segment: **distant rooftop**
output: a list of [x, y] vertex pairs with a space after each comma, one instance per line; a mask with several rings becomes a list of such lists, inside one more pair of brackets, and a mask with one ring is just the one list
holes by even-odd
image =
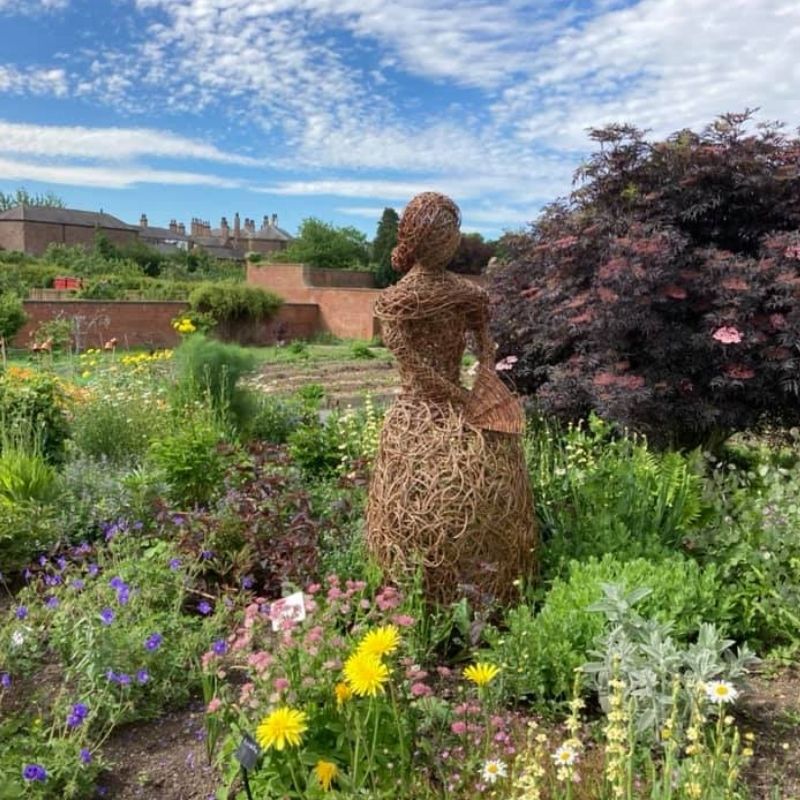
[[111, 215], [101, 212], [93, 212], [45, 206], [18, 206], [0, 213], [0, 221], [23, 221], [62, 224], [77, 226], [107, 228], [105, 229], [137, 230], [136, 226], [130, 225]]

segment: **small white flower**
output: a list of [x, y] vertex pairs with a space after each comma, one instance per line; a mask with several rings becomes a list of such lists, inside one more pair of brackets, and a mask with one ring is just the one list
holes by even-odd
[[578, 755], [576, 750], [568, 745], [564, 744], [559, 747], [551, 757], [558, 766], [570, 766], [574, 764]]
[[12, 633], [11, 640], [11, 645], [16, 648], [21, 646], [24, 644], [25, 638], [21, 631], [17, 630]]
[[737, 698], [739, 693], [729, 682], [723, 681], [711, 681], [705, 685], [706, 694], [710, 702], [717, 704], [722, 704], [730, 702], [734, 702]]
[[492, 784], [499, 778], [504, 778], [507, 774], [507, 769], [505, 764], [498, 760], [490, 759], [485, 762], [482, 772], [482, 778], [489, 783]]

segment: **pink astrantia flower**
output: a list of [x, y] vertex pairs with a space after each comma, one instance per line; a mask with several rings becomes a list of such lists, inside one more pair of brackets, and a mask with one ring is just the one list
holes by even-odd
[[214, 697], [208, 704], [207, 709], [207, 713], [212, 714], [218, 711], [222, 705], [221, 701], [218, 697]]
[[729, 344], [740, 343], [742, 340], [742, 334], [737, 328], [730, 326], [724, 326], [719, 328], [712, 334], [712, 338], [724, 344]]
[[415, 622], [414, 618], [408, 615], [400, 614], [392, 617], [392, 622], [396, 625], [400, 627], [409, 627], [413, 626]]
[[414, 683], [411, 687], [411, 692], [412, 696], [417, 697], [426, 697], [432, 695], [432, 689], [424, 683]]
[[467, 730], [467, 725], [462, 721], [456, 721], [451, 724], [451, 730], [454, 734], [459, 735], [463, 735]]

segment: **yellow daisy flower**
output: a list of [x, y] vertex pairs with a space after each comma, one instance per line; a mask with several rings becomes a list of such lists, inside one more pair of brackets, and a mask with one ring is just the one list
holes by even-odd
[[297, 746], [301, 743], [302, 735], [307, 729], [307, 716], [305, 712], [285, 707], [280, 707], [263, 719], [256, 731], [256, 737], [259, 744], [266, 749], [274, 748], [279, 751], [283, 750], [285, 746]]
[[353, 693], [350, 687], [344, 682], [338, 682], [334, 688], [334, 693], [336, 697], [338, 707], [341, 707], [345, 702], [351, 698]]
[[323, 791], [330, 791], [333, 780], [337, 777], [339, 771], [336, 765], [332, 762], [323, 760], [319, 760], [314, 769], [315, 774]]
[[389, 671], [387, 667], [377, 656], [367, 653], [356, 652], [348, 658], [344, 668], [345, 679], [350, 689], [358, 696], [376, 696], [378, 692], [383, 690], [383, 685], [389, 678]]
[[368, 654], [373, 655], [379, 658], [392, 653], [397, 649], [400, 643], [400, 636], [398, 628], [393, 625], [386, 625], [375, 629], [367, 633], [358, 645], [356, 652], [360, 654]]
[[463, 671], [464, 677], [479, 687], [483, 687], [487, 685], [499, 674], [500, 670], [497, 666], [484, 662], [478, 662], [468, 667]]

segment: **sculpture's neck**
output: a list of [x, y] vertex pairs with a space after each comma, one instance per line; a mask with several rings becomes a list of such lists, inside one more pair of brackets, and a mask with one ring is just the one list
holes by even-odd
[[409, 272], [410, 274], [423, 275], [430, 277], [444, 275], [445, 269], [439, 266], [432, 266], [426, 265], [421, 262], [416, 262]]

